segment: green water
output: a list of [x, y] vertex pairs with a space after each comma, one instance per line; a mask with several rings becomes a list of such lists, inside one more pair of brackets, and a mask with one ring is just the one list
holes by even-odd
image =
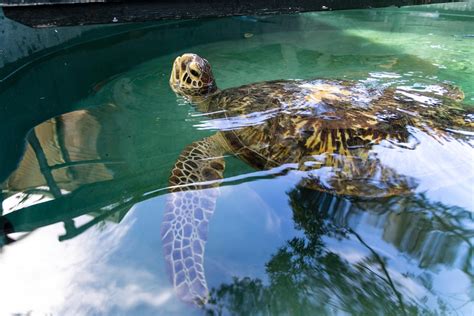
[[[63, 92], [57, 82], [50, 97], [44, 87], [17, 98], [37, 97], [39, 105], [52, 105], [41, 120], [65, 113], [36, 126], [33, 133], [12, 135], [16, 148], [5, 159], [4, 173], [9, 174], [3, 185], [3, 216], [15, 230], [0, 250], [1, 314], [21, 313], [65, 315], [100, 315], [277, 314], [300, 315], [339, 314], [470, 314], [474, 308], [473, 265], [473, 148], [459, 150], [456, 146], [423, 148], [418, 153], [424, 160], [413, 166], [397, 166], [417, 179], [420, 187], [409, 196], [370, 200], [349, 199], [298, 187], [299, 175], [293, 172], [274, 177], [271, 172], [257, 172], [234, 157], [228, 157], [224, 182], [209, 229], [204, 265], [212, 299], [203, 308], [185, 304], [176, 297], [164, 265], [160, 233], [168, 177], [178, 155], [185, 146], [217, 131], [195, 109], [175, 96], [167, 85], [173, 59], [184, 52], [194, 52], [209, 60], [220, 89], [273, 79], [339, 78], [363, 81], [372, 85], [412, 86], [448, 82], [463, 89], [467, 109], [474, 105], [474, 18], [468, 14], [391, 8], [379, 10], [329, 12], [256, 18], [233, 18], [176, 23], [171, 26], [148, 24], [131, 31], [63, 51], [31, 66], [31, 70], [0, 90], [1, 106], [19, 101], [8, 96], [30, 80], [48, 77], [48, 68], [61, 75], [64, 62], [77, 71], [67, 73]], [[106, 49], [112, 50], [114, 62], [95, 70], [94, 75], [80, 73]], [[24, 110], [22, 124], [24, 130], [39, 123]], [[161, 35], [165, 30], [182, 36], [167, 40]], [[141, 49], [125, 53], [123, 47], [135, 44]], [[161, 52], [151, 59], [150, 52]], [[408, 161], [419, 159], [406, 155]]]

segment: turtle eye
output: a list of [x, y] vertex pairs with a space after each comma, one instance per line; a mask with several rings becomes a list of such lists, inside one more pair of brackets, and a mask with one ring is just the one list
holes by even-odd
[[192, 69], [191, 68], [190, 72], [193, 76], [198, 77], [199, 75], [199, 74], [196, 70]]

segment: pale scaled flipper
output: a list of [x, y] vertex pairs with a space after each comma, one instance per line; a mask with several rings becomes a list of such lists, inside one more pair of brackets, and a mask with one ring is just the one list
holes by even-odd
[[179, 157], [173, 169], [169, 180], [171, 193], [168, 195], [161, 230], [164, 255], [174, 287], [179, 298], [184, 301], [199, 304], [206, 304], [208, 297], [208, 290], [203, 266], [205, 245], [207, 239], [208, 225], [214, 211], [218, 192], [219, 180], [222, 179], [225, 166], [223, 155], [225, 151], [219, 140], [221, 135], [216, 135], [197, 141], [186, 147]]

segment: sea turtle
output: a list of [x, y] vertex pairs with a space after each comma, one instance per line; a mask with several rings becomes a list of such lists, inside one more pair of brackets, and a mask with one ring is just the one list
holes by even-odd
[[203, 266], [208, 224], [214, 210], [218, 194], [217, 187], [223, 178], [226, 154], [234, 155], [256, 169], [271, 169], [277, 167], [305, 171], [300, 184], [305, 187], [341, 195], [360, 197], [382, 197], [409, 193], [418, 184], [410, 176], [399, 174], [379, 158], [375, 149], [382, 146], [388, 150], [405, 149], [410, 150], [417, 146], [415, 133], [420, 131], [430, 135], [429, 141], [441, 143], [454, 140], [463, 144], [472, 156], [472, 147], [469, 143], [469, 133], [459, 133], [458, 130], [473, 131], [472, 115], [459, 106], [464, 94], [458, 89], [447, 84], [418, 87], [371, 87], [367, 83], [342, 80], [281, 80], [255, 83], [224, 90], [218, 89], [208, 61], [195, 54], [185, 54], [175, 59], [169, 83], [173, 91], [184, 98], [209, 117], [208, 124], [213, 124], [219, 131], [213, 135], [192, 143], [182, 151], [169, 177], [170, 193], [167, 199], [161, 231], [165, 258], [178, 296], [185, 301], [201, 304], [207, 302], [208, 292]]

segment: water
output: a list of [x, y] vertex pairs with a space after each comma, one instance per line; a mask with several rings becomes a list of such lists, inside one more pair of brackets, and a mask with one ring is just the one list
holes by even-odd
[[[340, 78], [362, 81], [373, 86], [389, 85], [411, 87], [448, 81], [464, 90], [466, 108], [474, 106], [473, 65], [473, 19], [469, 14], [457, 15], [434, 11], [386, 9], [376, 10], [314, 13], [253, 19], [235, 18], [198, 22], [199, 30], [221, 30], [237, 24], [242, 26], [229, 39], [189, 46], [182, 42], [180, 48], [88, 84], [89, 94], [60, 111], [67, 113], [38, 125], [26, 138], [27, 144], [16, 170], [3, 183], [3, 214], [17, 232], [7, 235], [16, 241], [2, 247], [0, 257], [1, 300], [0, 313], [117, 315], [196, 314], [208, 313], [241, 314], [411, 314], [424, 313], [469, 314], [474, 307], [472, 246], [473, 238], [473, 147], [421, 139], [416, 151], [380, 151], [385, 161], [417, 179], [419, 186], [412, 194], [379, 199], [346, 198], [298, 187], [301, 176], [298, 172], [257, 172], [235, 157], [228, 157], [225, 178], [209, 228], [204, 262], [211, 300], [202, 308], [181, 302], [175, 294], [164, 264], [160, 230], [167, 193], [168, 177], [178, 155], [188, 144], [215, 133], [217, 127], [207, 124], [206, 117], [174, 95], [168, 85], [173, 58], [184, 52], [197, 53], [210, 61], [219, 87], [223, 89], [249, 83], [275, 79]], [[162, 28], [146, 25], [147, 33], [160, 33]], [[194, 44], [203, 35], [196, 31], [192, 36]], [[400, 157], [415, 164], [400, 164]], [[120, 40], [127, 42], [129, 34], [125, 32]], [[164, 44], [152, 42], [150, 50]]]

